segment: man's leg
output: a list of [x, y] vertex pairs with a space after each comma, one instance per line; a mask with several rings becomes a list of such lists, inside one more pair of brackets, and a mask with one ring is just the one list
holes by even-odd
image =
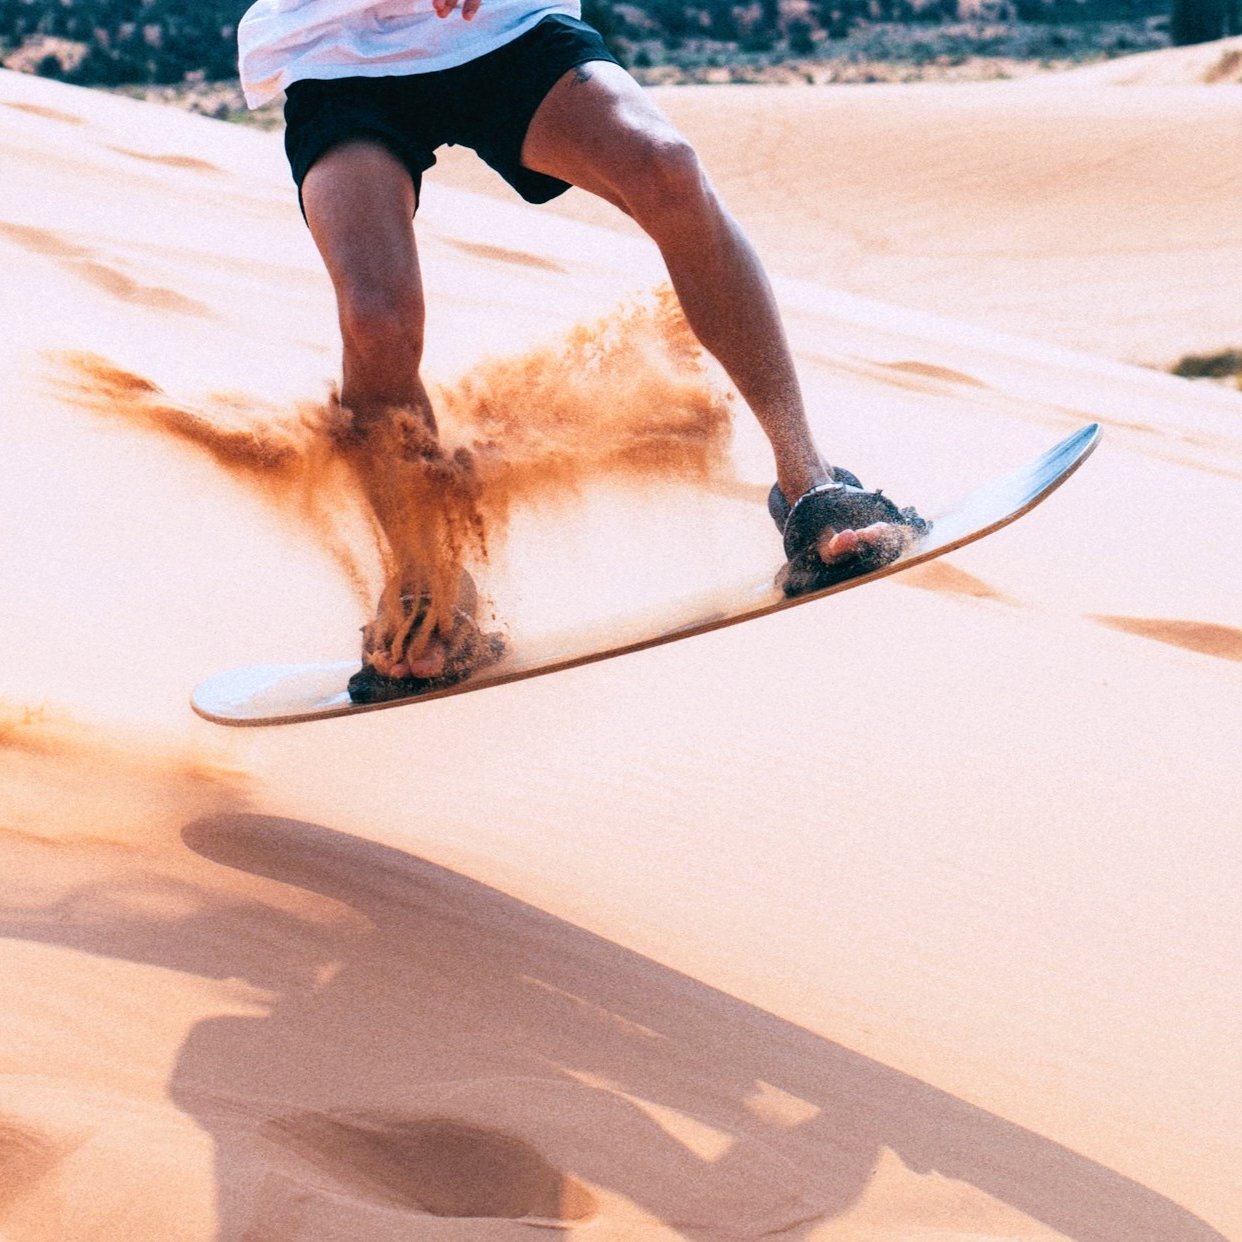
[[[712, 188], [692, 149], [630, 76], [616, 64], [601, 61], [584, 64], [564, 75], [541, 104], [529, 127], [522, 150], [523, 165], [598, 194], [632, 216], [659, 246], [687, 319], [700, 341], [720, 362], [759, 421], [773, 448], [779, 485], [791, 503], [811, 487], [830, 478], [829, 467], [816, 449], [806, 418], [799, 385], [773, 294], [757, 255]], [[860, 532], [842, 531], [820, 546], [825, 560], [848, 556], [857, 546]], [[863, 539], [884, 538], [886, 530], [869, 528]]]
[[421, 411], [434, 428], [430, 402], [419, 376], [425, 315], [420, 273], [412, 223], [415, 203], [413, 183], [406, 168], [383, 146], [361, 140], [337, 146], [320, 158], [307, 173], [301, 191], [307, 221], [336, 291], [343, 350], [342, 404], [363, 424], [394, 406]]
[[[432, 524], [412, 510], [418, 502], [417, 472], [408, 459], [435, 447], [435, 422], [429, 398], [419, 374], [423, 340], [424, 302], [412, 221], [416, 196], [409, 172], [387, 149], [373, 142], [355, 141], [331, 149], [312, 166], [302, 184], [302, 198], [308, 224], [336, 291], [343, 350], [342, 406], [353, 422], [349, 435], [351, 457], [398, 567], [415, 575], [434, 562], [434, 552], [419, 540]], [[426, 590], [427, 582], [399, 580], [389, 584], [377, 620], [368, 635], [369, 660], [379, 672], [396, 677], [433, 677], [441, 672], [446, 655], [443, 642], [432, 642], [411, 663], [394, 637], [403, 624], [401, 594]], [[450, 631], [453, 595], [451, 590], [435, 625], [443, 635]], [[444, 583], [433, 596], [446, 597]]]

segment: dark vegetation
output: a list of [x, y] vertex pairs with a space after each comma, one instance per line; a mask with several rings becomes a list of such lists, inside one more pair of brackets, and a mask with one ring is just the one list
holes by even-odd
[[1173, 0], [1170, 18], [1170, 34], [1173, 44], [1188, 45], [1213, 40], [1230, 35], [1242, 33], [1242, 0]]
[[1209, 355], [1187, 355], [1171, 368], [1173, 374], [1186, 378], [1199, 379], [1203, 378], [1216, 379], [1225, 379], [1236, 377], [1242, 382], [1242, 350], [1228, 349]]
[[0, 47], [9, 54], [27, 47], [38, 57], [29, 67], [37, 72], [85, 85], [118, 85], [124, 83], [177, 84], [193, 73], [210, 80], [236, 76], [236, 23], [247, 6], [244, 0], [0, 0]]
[[[621, 59], [641, 75], [644, 70], [698, 71], [763, 68], [779, 63], [824, 61], [944, 64], [980, 57], [1065, 62], [1133, 52], [1174, 42], [1196, 42], [1242, 31], [1242, 0], [743, 0], [584, 0], [584, 16], [599, 27]], [[85, 85], [169, 85], [192, 81], [222, 81], [235, 77], [235, 28], [248, 0], [0, 0], [0, 56], [7, 65]]]

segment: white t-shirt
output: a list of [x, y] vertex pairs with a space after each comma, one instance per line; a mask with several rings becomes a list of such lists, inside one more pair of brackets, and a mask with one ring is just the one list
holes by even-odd
[[553, 12], [580, 16], [580, 0], [485, 0], [470, 22], [462, 19], [458, 8], [442, 19], [435, 14], [430, 0], [257, 0], [247, 11], [238, 26], [239, 68], [247, 103], [253, 109], [275, 97], [292, 82], [301, 79], [333, 79], [356, 76], [376, 77], [438, 71], [466, 63], [511, 42]]

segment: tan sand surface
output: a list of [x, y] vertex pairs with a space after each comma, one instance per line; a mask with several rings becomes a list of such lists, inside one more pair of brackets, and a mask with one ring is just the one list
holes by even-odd
[[[1106, 424], [1106, 443], [1063, 492], [1012, 528], [929, 567], [768, 620], [597, 666], [427, 706], [280, 730], [225, 732], [189, 714], [192, 684], [227, 665], [334, 657], [352, 651], [378, 571], [364, 515], [314, 462], [314, 418], [337, 368], [333, 308], [272, 136], [7, 72], [0, 75], [0, 576], [0, 863], [4, 871], [0, 1061], [0, 1237], [6, 1242], [339, 1242], [530, 1237], [538, 1227], [585, 1239], [1036, 1240], [1159, 1242], [1242, 1239], [1240, 679], [1242, 396], [1119, 362], [1238, 341], [1236, 165], [1222, 145], [1239, 112], [1222, 90], [1101, 86], [668, 92], [767, 253], [826, 449], [867, 478], [932, 510], [1091, 418]], [[464, 184], [457, 161], [427, 195], [419, 231], [432, 306], [427, 371], [443, 385], [606, 315], [661, 277], [648, 247], [575, 207], [536, 212]], [[775, 556], [774, 534], [758, 503], [771, 469], [756, 432], [739, 417], [728, 480], [599, 484], [517, 516], [489, 583], [504, 608], [548, 621], [624, 585], [635, 598], [671, 589], [693, 556], [725, 568]], [[583, 378], [553, 361], [570, 395]]]
[[[1242, 304], [1236, 296], [1236, 272], [1242, 268], [1242, 165], [1234, 156], [1242, 136], [1242, 95], [1233, 88], [1242, 58], [1242, 39], [1152, 53], [1078, 70], [1006, 82], [948, 84], [797, 87], [757, 92], [749, 85], [661, 88], [653, 92], [660, 105], [702, 152], [714, 180], [742, 218], [760, 251], [777, 270], [856, 293], [1147, 365], [1168, 366], [1185, 355], [1235, 347], [1242, 338]], [[444, 158], [457, 184], [496, 196], [509, 193], [466, 152], [450, 150]], [[551, 209], [581, 220], [616, 228], [612, 210], [584, 196], [569, 196]]]

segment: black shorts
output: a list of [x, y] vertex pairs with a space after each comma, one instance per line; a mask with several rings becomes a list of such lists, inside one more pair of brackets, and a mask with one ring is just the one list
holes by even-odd
[[521, 150], [531, 119], [553, 85], [569, 70], [588, 61], [616, 61], [597, 32], [585, 22], [555, 13], [507, 44], [459, 67], [421, 74], [296, 81], [287, 89], [285, 147], [300, 200], [302, 183], [311, 166], [331, 148], [353, 139], [368, 138], [383, 144], [409, 171], [418, 197], [423, 173], [435, 163], [434, 150], [443, 145], [463, 145], [472, 148], [528, 202], [547, 202], [570, 187], [561, 180], [528, 170], [521, 163]]

